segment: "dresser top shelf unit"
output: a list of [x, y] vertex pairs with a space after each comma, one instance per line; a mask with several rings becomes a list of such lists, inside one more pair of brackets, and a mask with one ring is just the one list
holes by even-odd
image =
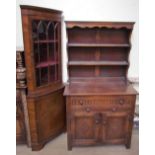
[[127, 79], [127, 73], [129, 66], [129, 62], [128, 58], [131, 46], [130, 38], [134, 23], [120, 22], [87, 22], [68, 21], [66, 22], [68, 41], [68, 72], [69, 78], [68, 83], [65, 87], [64, 96], [66, 96], [67, 125], [68, 139], [68, 150], [71, 150], [73, 146], [83, 146], [109, 144], [125, 144], [126, 148], [130, 148], [132, 128], [132, 121], [134, 114], [134, 106], [137, 92], [132, 86]]
[[[102, 78], [118, 78], [122, 79], [122, 77], [127, 78], [127, 73], [129, 65], [128, 57], [131, 46], [130, 39], [131, 33], [133, 28], [134, 22], [96, 22], [66, 21], [68, 41], [67, 45], [68, 49], [68, 65], [69, 83], [73, 78], [75, 83], [75, 81], [81, 79], [88, 79], [93, 78], [91, 79]], [[124, 80], [126, 84], [127, 80]]]

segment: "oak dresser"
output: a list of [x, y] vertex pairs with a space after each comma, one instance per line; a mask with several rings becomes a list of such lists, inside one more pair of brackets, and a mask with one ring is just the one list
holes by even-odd
[[68, 44], [67, 42], [68, 55], [68, 72], [69, 78], [68, 83], [65, 88], [64, 94], [66, 97], [67, 124], [68, 142], [68, 150], [71, 150], [73, 146], [86, 146], [91, 145], [114, 144], [124, 144], [126, 148], [130, 148], [132, 132], [136, 95], [137, 93], [128, 81], [127, 74], [129, 66], [129, 62], [128, 58], [131, 47], [130, 38], [134, 23], [124, 22], [82, 22], [66, 21]]

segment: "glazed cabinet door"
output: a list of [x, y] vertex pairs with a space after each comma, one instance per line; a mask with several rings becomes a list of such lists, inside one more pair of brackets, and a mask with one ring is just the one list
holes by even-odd
[[102, 113], [102, 141], [103, 143], [116, 144], [126, 144], [127, 142], [128, 136], [130, 132], [131, 128], [132, 116], [130, 113], [126, 112], [108, 112], [106, 113]]
[[53, 87], [57, 87], [62, 84], [60, 83], [62, 82], [61, 75], [61, 19], [52, 19], [51, 17], [41, 16], [40, 17], [36, 16], [23, 16], [22, 18], [23, 22], [24, 44], [25, 55], [27, 74], [27, 82], [28, 90], [33, 92], [34, 91], [40, 90], [44, 88]]
[[33, 51], [32, 55], [33, 55], [34, 71], [36, 82], [36, 87], [46, 86], [47, 85], [56, 83], [60, 81], [61, 80], [60, 77], [60, 46], [61, 42], [60, 35], [61, 22], [48, 19], [41, 18], [43, 19], [37, 19], [33, 18], [31, 19], [32, 33], [32, 43]]
[[92, 145], [97, 143], [100, 138], [100, 131], [101, 125], [100, 123], [102, 118], [101, 118], [100, 114], [95, 113], [91, 113], [77, 112], [79, 113], [74, 113], [74, 114], [71, 119], [71, 131], [73, 143], [75, 145]]

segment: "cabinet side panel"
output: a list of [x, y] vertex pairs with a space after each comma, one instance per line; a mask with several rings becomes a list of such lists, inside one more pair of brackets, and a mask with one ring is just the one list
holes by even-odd
[[36, 102], [36, 111], [38, 123], [38, 131], [39, 141], [44, 142], [53, 137], [64, 130], [65, 130], [65, 107], [64, 98], [62, 94], [63, 90], [62, 88], [61, 90], [54, 92], [48, 95], [43, 96], [38, 98]]
[[28, 16], [24, 15], [22, 15], [22, 22], [23, 32], [24, 48], [25, 59], [26, 71], [27, 82], [28, 90], [34, 90], [35, 84], [35, 79], [34, 72], [35, 74], [33, 60], [32, 58], [33, 56], [32, 49], [31, 31], [30, 18]]

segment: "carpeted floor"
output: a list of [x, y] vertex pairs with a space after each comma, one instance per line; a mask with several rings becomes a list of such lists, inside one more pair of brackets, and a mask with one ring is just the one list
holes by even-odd
[[52, 141], [46, 144], [44, 148], [40, 151], [33, 151], [25, 145], [18, 145], [17, 148], [16, 155], [138, 155], [139, 153], [139, 139], [138, 130], [134, 130], [133, 133], [132, 138], [132, 142], [131, 149], [126, 149], [125, 146], [108, 146], [82, 147], [73, 147], [72, 151], [68, 151], [67, 148], [67, 134], [62, 134], [56, 138]]

